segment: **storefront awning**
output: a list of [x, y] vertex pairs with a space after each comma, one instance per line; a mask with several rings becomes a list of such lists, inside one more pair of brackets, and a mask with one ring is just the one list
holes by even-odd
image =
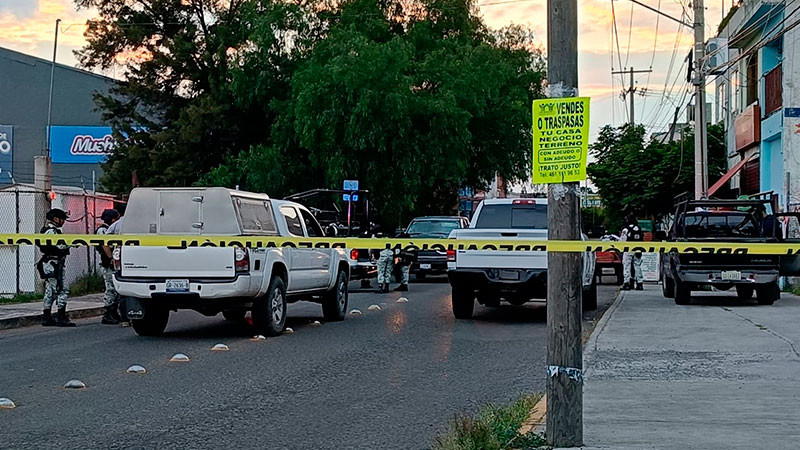
[[708, 191], [708, 196], [710, 197], [726, 183], [737, 173], [741, 170], [743, 166], [755, 156], [755, 154], [751, 154], [749, 157], [744, 158], [740, 161], [717, 181]]

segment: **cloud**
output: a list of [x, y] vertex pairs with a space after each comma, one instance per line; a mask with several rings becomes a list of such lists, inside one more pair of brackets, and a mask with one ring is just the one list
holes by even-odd
[[85, 43], [83, 35], [85, 24], [88, 19], [96, 16], [96, 12], [89, 10], [76, 11], [71, 0], [40, 0], [36, 1], [22, 0], [0, 0], [0, 46], [48, 59], [52, 58], [52, 51], [55, 23], [56, 19], [62, 19], [58, 39], [58, 62], [73, 65], [77, 63], [71, 51], [81, 48]]

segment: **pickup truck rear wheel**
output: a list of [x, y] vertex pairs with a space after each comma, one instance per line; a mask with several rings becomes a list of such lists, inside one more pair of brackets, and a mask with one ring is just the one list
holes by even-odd
[[675, 303], [679, 305], [689, 305], [691, 301], [691, 290], [682, 282], [678, 280], [674, 280], [674, 290], [675, 294], [674, 299]]
[[454, 285], [452, 288], [452, 305], [453, 313], [456, 319], [471, 319], [474, 311], [475, 292], [471, 289]]
[[253, 324], [256, 330], [268, 336], [276, 336], [281, 334], [285, 327], [287, 304], [285, 283], [282, 278], [278, 276], [274, 276], [271, 281], [266, 295], [255, 301], [252, 310], [252, 316]]
[[330, 322], [344, 320], [346, 315], [348, 300], [348, 276], [345, 270], [340, 270], [337, 276], [336, 282], [332, 290], [323, 295], [322, 304], [324, 319]]
[[737, 297], [741, 300], [747, 300], [752, 298], [754, 291], [754, 286], [736, 286]]
[[780, 296], [780, 290], [777, 282], [773, 282], [757, 287], [756, 289], [757, 301], [759, 305], [772, 305]]
[[141, 302], [145, 313], [141, 319], [131, 319], [131, 325], [135, 332], [140, 336], [160, 336], [164, 331], [167, 325], [169, 317], [169, 310], [165, 308], [154, 305], [148, 302]]
[[673, 279], [668, 276], [662, 272], [661, 277], [662, 293], [665, 298], [675, 298], [675, 285]]

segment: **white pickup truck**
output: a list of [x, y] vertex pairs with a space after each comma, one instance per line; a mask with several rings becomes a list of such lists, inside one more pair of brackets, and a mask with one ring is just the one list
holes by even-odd
[[[249, 310], [257, 333], [274, 336], [284, 331], [288, 301], [307, 300], [321, 303], [325, 321], [342, 321], [345, 317], [348, 299], [349, 262], [343, 249], [275, 247], [268, 248], [222, 247], [177, 247], [125, 246], [114, 250], [114, 263], [118, 269], [114, 283], [120, 295], [125, 298], [127, 312], [135, 331], [140, 335], [160, 335], [166, 327], [170, 310], [192, 309], [210, 317], [219, 313], [229, 320], [242, 321]], [[267, 195], [220, 188], [135, 188], [130, 195], [121, 233], [135, 235], [197, 235], [201, 242], [203, 236], [304, 237], [323, 237], [323, 231], [314, 217], [305, 207], [296, 203], [270, 199]]]
[[[448, 278], [452, 288], [452, 305], [454, 316], [459, 319], [469, 319], [473, 316], [475, 297], [483, 305], [493, 307], [499, 306], [501, 299], [515, 305], [521, 305], [534, 299], [547, 299], [547, 253], [543, 251], [498, 251], [476, 250], [449, 250], [448, 255]], [[454, 230], [449, 234], [450, 239], [481, 240], [547, 240], [547, 198], [526, 199], [494, 199], [481, 201], [468, 228]], [[587, 253], [583, 257], [582, 300], [584, 310], [597, 308], [596, 284], [594, 277], [595, 258], [593, 253]]]

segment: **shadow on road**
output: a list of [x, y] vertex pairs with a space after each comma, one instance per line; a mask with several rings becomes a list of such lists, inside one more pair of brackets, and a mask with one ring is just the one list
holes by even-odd
[[514, 323], [545, 323], [547, 315], [545, 304], [537, 305], [533, 304], [520, 306], [501, 304], [500, 306], [491, 308], [482, 306], [477, 306], [472, 320], [480, 322], [503, 323], [503, 324]]
[[739, 299], [735, 294], [730, 296], [700, 296], [692, 295], [690, 305], [703, 306], [715, 306], [722, 307], [720, 306], [733, 307], [748, 307], [763, 306], [758, 304], [755, 298], [744, 300]]

